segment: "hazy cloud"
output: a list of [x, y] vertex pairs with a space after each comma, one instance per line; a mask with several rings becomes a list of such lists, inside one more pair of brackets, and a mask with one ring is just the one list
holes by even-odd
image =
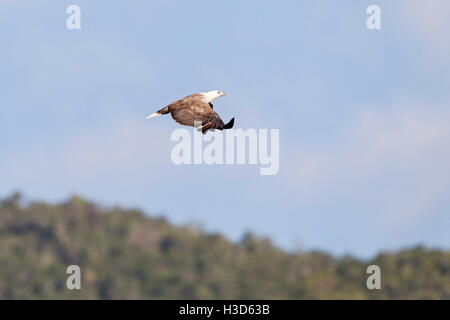
[[[164, 171], [170, 163], [170, 132], [150, 122], [130, 117], [101, 132], [85, 132], [71, 139], [60, 146], [34, 148], [22, 154], [11, 155], [3, 159], [2, 176], [7, 180], [14, 181], [16, 186], [53, 185], [67, 190], [80, 183], [101, 180], [106, 177], [113, 177], [117, 181], [133, 181], [136, 175], [145, 176], [150, 169], [153, 176]], [[160, 168], [156, 172], [150, 168]]]
[[446, 0], [420, 1], [422, 0], [411, 0], [407, 1], [403, 1], [403, 9], [407, 17], [412, 24], [413, 30], [422, 37], [431, 45], [433, 50], [438, 50], [446, 54], [450, 54], [450, 43], [448, 40], [449, 23], [450, 19], [450, 1]]
[[[399, 107], [388, 111], [367, 110], [360, 118], [355, 127], [349, 130], [347, 136], [331, 146], [301, 151], [295, 158], [296, 162], [291, 165], [296, 173], [291, 181], [299, 192], [309, 194], [340, 193], [357, 194], [363, 190], [377, 194], [384, 207], [386, 214], [396, 212], [404, 217], [413, 217], [423, 213], [443, 197], [450, 187], [450, 115], [449, 110], [439, 110], [423, 107]], [[382, 185], [385, 190], [376, 190], [381, 181], [385, 181]]]

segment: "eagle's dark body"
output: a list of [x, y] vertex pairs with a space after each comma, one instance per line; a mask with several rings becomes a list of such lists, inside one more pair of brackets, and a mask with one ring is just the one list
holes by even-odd
[[226, 125], [217, 113], [213, 109], [213, 104], [205, 101], [204, 97], [201, 93], [197, 93], [185, 97], [170, 104], [154, 113], [152, 116], [161, 115], [170, 113], [173, 119], [180, 124], [188, 126], [193, 126], [205, 133], [209, 130], [217, 129], [220, 130], [229, 129], [233, 127], [234, 123], [234, 118], [230, 120]]

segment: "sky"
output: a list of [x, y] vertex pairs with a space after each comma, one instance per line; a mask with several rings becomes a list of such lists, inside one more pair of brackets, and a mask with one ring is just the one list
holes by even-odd
[[[30, 200], [63, 201], [75, 193], [106, 206], [137, 207], [152, 215], [164, 215], [177, 224], [193, 224], [211, 232], [219, 232], [236, 242], [246, 230], [271, 238], [275, 244], [288, 250], [321, 249], [337, 255], [350, 254], [367, 259], [380, 251], [395, 250], [420, 244], [450, 249], [450, 67], [450, 2], [446, 0], [350, 1], [178, 1], [1, 0], [0, 5], [0, 37], [3, 41], [0, 57], [0, 198], [19, 190]], [[236, 117], [235, 128], [280, 129], [280, 166], [278, 175], [261, 176], [256, 165], [174, 165], [170, 157], [172, 146], [171, 133], [180, 126], [166, 116], [145, 121], [145, 116], [190, 93], [219, 89], [228, 95], [214, 102], [215, 109], [226, 120]], [[81, 8], [81, 30], [68, 30], [66, 7], [74, 4]], [[381, 30], [368, 30], [366, 7], [374, 4], [381, 8]]]

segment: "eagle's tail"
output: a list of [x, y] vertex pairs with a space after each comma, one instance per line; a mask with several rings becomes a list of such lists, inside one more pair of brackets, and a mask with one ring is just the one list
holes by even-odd
[[161, 115], [169, 113], [169, 110], [167, 106], [150, 115], [145, 118], [148, 119]]

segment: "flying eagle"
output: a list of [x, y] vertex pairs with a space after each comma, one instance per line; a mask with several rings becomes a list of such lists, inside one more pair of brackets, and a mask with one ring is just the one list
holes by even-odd
[[[218, 114], [214, 111], [212, 102], [219, 97], [226, 95], [223, 92], [215, 90], [213, 91], [197, 93], [185, 97], [172, 103], [145, 118], [148, 119], [161, 115], [171, 113], [172, 118], [177, 122], [183, 125], [190, 126], [194, 126], [204, 134], [209, 130], [216, 129], [223, 130], [232, 128], [234, 124], [234, 118], [232, 118], [226, 125], [222, 120]], [[196, 124], [201, 123], [199, 126]]]

